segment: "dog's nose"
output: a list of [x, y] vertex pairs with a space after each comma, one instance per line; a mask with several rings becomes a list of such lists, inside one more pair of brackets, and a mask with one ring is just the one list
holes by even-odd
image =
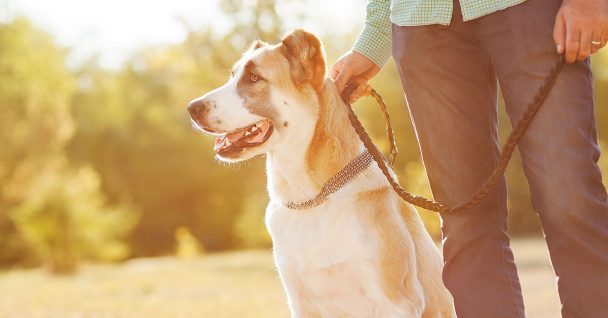
[[206, 109], [206, 101], [198, 99], [189, 103], [188, 107], [188, 111], [193, 119], [197, 119]]

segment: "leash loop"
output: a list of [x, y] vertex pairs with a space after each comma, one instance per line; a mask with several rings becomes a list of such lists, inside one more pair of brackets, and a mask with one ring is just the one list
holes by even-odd
[[389, 114], [385, 103], [381, 96], [374, 90], [370, 93], [381, 107], [386, 124], [387, 133], [390, 145], [390, 153], [388, 161], [373, 142], [347, 100], [357, 84], [346, 86], [342, 94], [342, 98], [348, 110], [348, 117], [359, 138], [365, 146], [395, 192], [406, 202], [431, 211], [443, 213], [454, 213], [474, 207], [485, 198], [504, 174], [514, 151], [529, 125], [547, 97], [555, 83], [557, 78], [565, 63], [561, 55], [546, 77], [520, 119], [513, 128], [502, 149], [500, 159], [492, 173], [484, 183], [472, 194], [470, 198], [453, 207], [447, 207], [433, 200], [412, 194], [403, 189], [391, 174], [387, 164], [392, 165], [397, 155], [397, 149]]

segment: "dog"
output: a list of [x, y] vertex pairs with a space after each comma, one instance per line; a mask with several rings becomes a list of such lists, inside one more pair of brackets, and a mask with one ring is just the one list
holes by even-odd
[[288, 202], [304, 202], [318, 196], [325, 184], [365, 151], [347, 117], [347, 107], [341, 99], [333, 81], [327, 77], [325, 52], [320, 41], [315, 35], [303, 30], [296, 30], [274, 46], [257, 40], [235, 65], [226, 84], [192, 101], [188, 108], [194, 127], [217, 137], [214, 149], [218, 160], [229, 162], [242, 161], [266, 153], [267, 185], [270, 201], [266, 211], [265, 223], [273, 241], [273, 254], [292, 317], [456, 317], [452, 297], [442, 282], [442, 259], [414, 208], [399, 199], [375, 163], [365, 166], [348, 182], [315, 206], [298, 209], [289, 206]]

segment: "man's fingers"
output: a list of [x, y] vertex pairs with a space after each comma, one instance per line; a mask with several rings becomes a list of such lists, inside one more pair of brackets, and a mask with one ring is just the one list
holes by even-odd
[[592, 54], [597, 52], [602, 46], [602, 33], [600, 32], [593, 32], [592, 39], [591, 48], [591, 52]]
[[345, 63], [335, 80], [335, 84], [338, 91], [341, 95], [352, 74], [352, 71], [350, 67], [349, 63]]
[[349, 97], [349, 103], [351, 103], [351, 104], [355, 102], [360, 98], [362, 97], [362, 95], [361, 86], [357, 86], [357, 88], [353, 91]]
[[331, 76], [335, 77], [334, 81], [337, 89], [341, 95], [346, 85], [353, 82], [360, 83], [367, 83], [367, 80], [377, 74], [380, 68], [373, 63], [370, 59], [359, 53], [355, 52], [350, 52], [345, 55], [334, 65]]
[[585, 31], [581, 32], [580, 40], [579, 44], [579, 48], [576, 59], [579, 61], [582, 61], [591, 55], [592, 47], [592, 42], [593, 36], [592, 31], [588, 30], [589, 31]]
[[337, 77], [343, 68], [343, 66], [344, 62], [340, 60], [336, 62], [332, 68], [330, 73], [330, 77], [332, 80], [336, 80]]
[[579, 50], [579, 46], [581, 41], [581, 34], [580, 30], [577, 26], [567, 25], [566, 32], [565, 55], [565, 61], [568, 63], [572, 63], [576, 61]]
[[566, 30], [564, 21], [563, 16], [560, 9], [556, 17], [553, 33], [553, 38], [556, 45], [556, 50], [558, 54], [563, 54], [564, 52], [566, 34]]
[[367, 92], [369, 86], [366, 81], [363, 81], [359, 80], [355, 83], [357, 83], [357, 87], [353, 91], [349, 97], [349, 101], [351, 104], [355, 102], [360, 98], [369, 94]]
[[365, 90], [364, 95], [367, 96], [371, 95], [372, 93], [372, 87], [370, 85], [366, 85], [365, 88]]

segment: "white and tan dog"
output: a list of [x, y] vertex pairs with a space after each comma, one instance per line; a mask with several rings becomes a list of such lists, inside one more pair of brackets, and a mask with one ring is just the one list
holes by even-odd
[[217, 136], [215, 150], [219, 160], [233, 162], [245, 160], [264, 153], [267, 157], [267, 172], [270, 201], [266, 211], [266, 223], [274, 244], [274, 257], [293, 317], [455, 317], [452, 297], [441, 282], [442, 260], [415, 210], [402, 202], [391, 189], [378, 167], [373, 163], [319, 206], [304, 210], [294, 210], [285, 206], [284, 202], [300, 202], [314, 198], [329, 179], [365, 150], [347, 119], [347, 110], [331, 80], [327, 78], [324, 52], [320, 42], [314, 35], [297, 29], [276, 46], [258, 42], [234, 65], [231, 79], [223, 86], [191, 102], [189, 106], [191, 117], [197, 128]]

